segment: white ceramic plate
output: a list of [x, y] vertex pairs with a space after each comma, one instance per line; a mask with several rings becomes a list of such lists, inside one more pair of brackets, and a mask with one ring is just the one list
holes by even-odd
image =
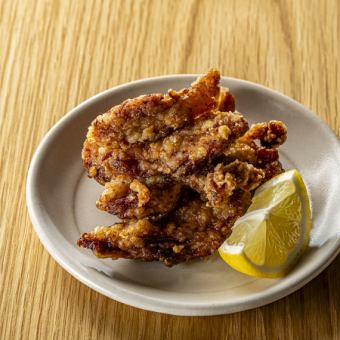
[[89, 124], [100, 113], [128, 98], [143, 94], [166, 91], [170, 88], [179, 89], [185, 87], [195, 80], [197, 75], [176, 75], [141, 80], [120, 86], [101, 93], [86, 101], [71, 111], [52, 128], [41, 142], [32, 160], [27, 179], [27, 201], [30, 217], [43, 245], [61, 266], [84, 284], [113, 299], [143, 309], [178, 315], [211, 315], [235, 312], [261, 306], [288, 295], [308, 282], [324, 269], [338, 255], [340, 243], [340, 147], [339, 140], [327, 126], [314, 114], [298, 103], [276, 92], [256, 84], [231, 78], [222, 78], [222, 85], [230, 88], [236, 98], [238, 110], [243, 113], [250, 122], [258, 122], [273, 119], [283, 120], [288, 125], [288, 140], [282, 148], [280, 157], [286, 169], [298, 168], [308, 186], [312, 204], [313, 220], [309, 250], [290, 274], [282, 279], [254, 279], [230, 269], [216, 254], [207, 261], [197, 261], [168, 268], [160, 263], [146, 263], [128, 260], [101, 260], [94, 257], [90, 251], [78, 248], [75, 243], [81, 233], [92, 229], [97, 225], [113, 224], [115, 218], [96, 209], [95, 202], [102, 190], [101, 186], [93, 180], [88, 179], [83, 169], [80, 155], [83, 141]]

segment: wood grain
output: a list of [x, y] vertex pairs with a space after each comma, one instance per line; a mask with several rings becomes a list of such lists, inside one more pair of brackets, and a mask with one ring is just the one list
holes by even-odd
[[31, 156], [43, 136], [56, 121], [77, 104], [100, 91], [131, 80], [158, 75], [178, 73], [201, 73], [212, 67], [218, 67], [224, 75], [246, 79], [266, 85], [294, 98], [313, 110], [340, 136], [339, 105], [339, 67], [337, 55], [340, 51], [339, 34], [340, 5], [338, 1], [260, 1], [181, 0], [171, 1], [89, 1], [85, 0], [69, 1], [0, 0], [0, 189], [1, 193], [0, 210], [1, 225], [0, 232], [0, 339], [258, 339], [340, 339], [340, 257], [329, 268], [299, 291], [279, 301], [261, 308], [231, 315], [212, 317], [175, 317], [139, 310], [111, 300], [82, 285], [57, 265], [43, 248], [31, 226], [25, 203], [25, 180]]

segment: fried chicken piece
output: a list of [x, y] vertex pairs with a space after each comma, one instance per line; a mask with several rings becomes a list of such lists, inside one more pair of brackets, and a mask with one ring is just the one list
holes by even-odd
[[195, 258], [208, 256], [215, 252], [218, 248], [230, 234], [232, 226], [238, 217], [244, 214], [250, 203], [250, 193], [240, 190], [235, 190], [227, 210], [228, 214], [223, 217], [217, 215], [212, 208], [206, 206], [205, 202], [198, 198], [186, 200], [183, 206], [161, 220], [151, 221], [146, 219], [136, 220], [131, 220], [106, 227], [97, 227], [94, 231], [83, 234], [78, 241], [78, 245], [92, 250], [96, 256], [103, 258], [108, 257], [115, 259], [122, 258], [149, 261], [158, 260], [169, 266]]
[[[188, 176], [181, 177], [180, 181], [200, 193], [203, 200], [207, 201], [209, 205], [215, 208], [219, 208], [228, 205], [230, 197], [233, 191], [237, 187], [245, 191], [252, 191], [269, 179], [283, 172], [282, 166], [280, 162], [277, 147], [286, 141], [287, 128], [281, 121], [270, 121], [263, 123], [255, 124], [241, 137], [235, 142], [228, 145], [224, 151], [225, 157], [217, 159], [222, 163], [218, 163], [212, 171], [206, 169], [194, 173]], [[260, 147], [254, 142], [259, 139], [261, 143], [267, 147]]]
[[97, 181], [103, 184], [116, 176], [123, 175], [138, 179], [161, 174], [168, 175], [176, 179], [191, 172], [196, 168], [220, 155], [227, 146], [245, 133], [248, 129], [248, 124], [242, 115], [238, 113], [224, 112], [212, 112], [198, 119], [197, 119], [194, 125], [181, 129], [166, 137], [155, 142], [146, 144], [136, 143], [125, 149], [117, 149], [106, 147], [102, 159], [97, 159], [95, 168], [92, 163], [89, 173], [89, 177], [95, 177]]
[[201, 194], [202, 200], [207, 201], [207, 205], [219, 210], [222, 215], [225, 208], [230, 204], [230, 200], [236, 188], [249, 192], [255, 189], [264, 182], [265, 176], [264, 170], [256, 168], [251, 164], [237, 160], [236, 160], [228, 164], [219, 163], [211, 172], [206, 173], [195, 173], [183, 179], [183, 182], [199, 193]]
[[214, 70], [210, 70], [208, 74], [195, 81], [190, 88], [186, 88], [178, 92], [174, 90], [169, 90], [167, 95], [159, 94], [143, 95], [133, 99], [126, 100], [121, 104], [114, 107], [106, 113], [96, 118], [92, 125], [94, 128], [93, 135], [100, 137], [111, 136], [114, 134], [115, 141], [120, 142], [134, 143], [138, 142], [153, 141], [170, 133], [177, 129], [182, 127], [191, 122], [198, 116], [215, 108], [217, 103], [216, 98], [219, 94], [219, 85], [220, 75], [218, 71]]
[[210, 70], [208, 74], [200, 78], [189, 88], [179, 91], [169, 90], [168, 95], [158, 94], [146, 95], [124, 101], [123, 103], [114, 107], [106, 113], [97, 117], [92, 123], [87, 134], [82, 153], [83, 163], [90, 177], [95, 177], [101, 185], [111, 180], [112, 175], [101, 163], [112, 157], [112, 153], [116, 154], [113, 161], [128, 158], [123, 150], [128, 149], [135, 144], [139, 144], [139, 148], [130, 150], [131, 168], [134, 168], [132, 153], [136, 153], [145, 144], [161, 139], [179, 129], [196, 123], [196, 119], [205, 114], [219, 109], [233, 112], [235, 108], [234, 98], [227, 89], [220, 89], [218, 85], [220, 76], [218, 71]]
[[[256, 167], [264, 170], [265, 174], [264, 182], [275, 176], [283, 172], [283, 168], [279, 160], [278, 147], [286, 141], [287, 137], [287, 128], [283, 122], [272, 120], [271, 121], [252, 125], [248, 131], [234, 143], [227, 147], [224, 152], [225, 158], [224, 162], [231, 162], [235, 160], [245, 161], [252, 164]], [[254, 141], [259, 140], [262, 146], [258, 146]]]
[[174, 209], [178, 201], [182, 188], [182, 184], [170, 181], [162, 176], [154, 176], [142, 181], [124, 176], [120, 176], [105, 184], [105, 190], [96, 203], [97, 208], [112, 214], [116, 215], [122, 219], [141, 219], [147, 217], [158, 218]]

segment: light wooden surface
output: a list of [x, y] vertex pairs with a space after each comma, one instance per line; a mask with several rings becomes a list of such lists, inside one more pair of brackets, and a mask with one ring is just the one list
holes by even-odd
[[0, 339], [238, 339], [340, 339], [340, 257], [336, 259], [330, 267], [305, 287], [286, 298], [265, 307], [231, 315], [212, 317], [175, 317], [139, 310], [111, 300], [91, 290], [66, 273], [44, 250], [32, 228], [27, 212], [25, 200], [25, 179], [32, 154], [43, 136], [53, 124], [78, 103], [100, 91], [125, 82], [151, 76], [178, 73], [201, 73], [212, 67], [218, 67], [226, 75], [261, 83], [291, 96], [316, 112], [340, 135], [339, 106], [339, 67], [337, 54], [340, 50], [339, 31], [340, 4], [338, 0], [293, 1], [220, 1], [216, 0], [142, 1], [79, 1], [0, 0], [0, 158], [1, 223], [0, 234]]

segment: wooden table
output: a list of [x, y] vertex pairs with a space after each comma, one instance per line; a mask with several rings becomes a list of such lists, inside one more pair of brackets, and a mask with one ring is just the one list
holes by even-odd
[[236, 1], [200, 0], [156, 1], [65, 1], [1, 0], [0, 5], [0, 87], [1, 91], [0, 130], [1, 149], [0, 188], [1, 192], [0, 279], [0, 339], [261, 339], [340, 339], [340, 256], [322, 274], [297, 292], [281, 300], [261, 308], [231, 315], [212, 317], [178, 317], [143, 311], [111, 300], [86, 287], [63, 270], [45, 251], [32, 228], [27, 212], [25, 198], [25, 180], [30, 159], [41, 138], [66, 112], [90, 96], [118, 84], [145, 77], [177, 73], [203, 73], [211, 67], [218, 67], [223, 74], [260, 83], [284, 93], [312, 109], [340, 135], [339, 107], [340, 103], [339, 88], [340, 70], [337, 54], [340, 50], [339, 35], [340, 6], [338, 1]]

